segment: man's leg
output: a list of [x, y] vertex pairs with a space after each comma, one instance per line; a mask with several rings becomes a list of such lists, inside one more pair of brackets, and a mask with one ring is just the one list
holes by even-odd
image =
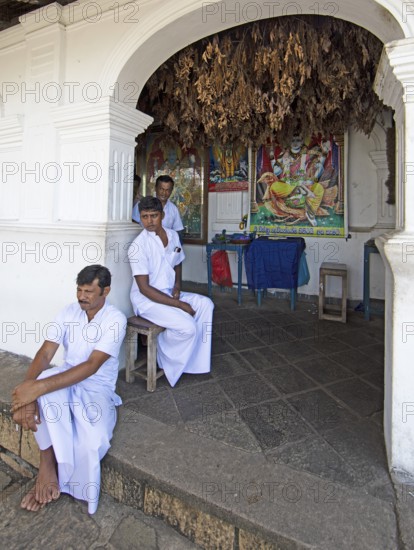
[[212, 329], [212, 322], [214, 303], [208, 298], [199, 294], [183, 292], [181, 299], [191, 305], [196, 312], [194, 319], [196, 323], [196, 340], [191, 353], [187, 361], [187, 365], [184, 371], [185, 373], [198, 374], [210, 372], [211, 366]]
[[175, 385], [179, 378], [186, 368], [190, 357], [196, 344], [197, 336], [197, 328], [195, 320], [192, 316], [180, 309], [160, 304], [153, 302], [142, 314], [143, 317], [167, 329], [157, 337], [157, 361], [160, 368], [164, 370], [165, 375], [171, 386]]
[[[37, 511], [52, 501], [58, 499], [60, 494], [56, 455], [52, 443], [53, 432], [59, 432], [59, 437], [56, 441], [59, 447], [71, 448], [72, 425], [68, 413], [64, 414], [70, 399], [70, 390], [66, 388], [40, 397], [38, 401], [40, 417], [40, 422], [34, 435], [40, 451], [40, 463], [35, 485], [23, 498], [21, 502], [21, 507], [30, 511]], [[43, 371], [37, 379], [48, 377], [65, 369], [54, 367]]]
[[23, 498], [21, 502], [21, 507], [30, 511], [37, 511], [53, 500], [57, 500], [60, 496], [60, 492], [57, 473], [57, 465], [55, 456], [52, 445], [48, 448], [40, 451], [40, 461], [39, 470], [35, 485]]

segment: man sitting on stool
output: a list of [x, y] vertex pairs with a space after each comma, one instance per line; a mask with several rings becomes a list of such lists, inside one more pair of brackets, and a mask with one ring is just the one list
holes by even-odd
[[193, 293], [181, 292], [181, 264], [185, 257], [181, 247], [177, 232], [162, 226], [163, 210], [161, 201], [155, 197], [144, 197], [139, 204], [140, 219], [144, 230], [135, 238], [128, 251], [128, 255], [133, 277], [130, 295], [134, 313], [141, 316], [166, 329], [157, 338], [157, 355], [159, 367], [163, 369], [170, 384], [174, 386], [183, 373], [209, 373], [211, 365], [211, 338], [212, 316], [214, 305], [209, 298]]

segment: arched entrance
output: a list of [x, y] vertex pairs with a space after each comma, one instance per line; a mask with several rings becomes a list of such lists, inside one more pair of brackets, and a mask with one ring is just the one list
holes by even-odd
[[[57, 18], [50, 12], [45, 17], [29, 16], [15, 28], [3, 32], [0, 46], [5, 62], [5, 80], [9, 81], [2, 95], [4, 107], [0, 121], [1, 148], [6, 149], [9, 174], [3, 190], [8, 198], [0, 222], [3, 241], [7, 241], [3, 263], [12, 269], [0, 273], [0, 284], [6, 291], [2, 307], [8, 333], [4, 335], [3, 348], [19, 353], [34, 354], [39, 341], [22, 339], [21, 320], [35, 327], [45, 325], [73, 292], [73, 274], [86, 263], [105, 262], [114, 273], [114, 302], [127, 312], [130, 275], [124, 248], [136, 231], [130, 222], [132, 181], [125, 180], [125, 174], [133, 165], [135, 137], [151, 124], [151, 118], [135, 109], [137, 98], [147, 79], [163, 61], [188, 44], [219, 31], [254, 20], [296, 14], [331, 15], [360, 25], [376, 35], [385, 45], [375, 85], [378, 95], [394, 109], [397, 132], [397, 231], [377, 239], [387, 269], [385, 362], [386, 372], [385, 433], [390, 467], [414, 474], [414, 433], [411, 423], [414, 412], [412, 357], [414, 353], [414, 294], [411, 289], [414, 272], [414, 87], [414, 16], [411, 3], [388, 0], [341, 1], [337, 3], [275, 2], [233, 2], [207, 3], [200, 0], [167, 0], [159, 3], [145, 2], [136, 15], [124, 9], [129, 2], [121, 1], [102, 9], [95, 18], [82, 15], [82, 2], [58, 8]], [[45, 302], [42, 295], [50, 296], [50, 280], [62, 282], [61, 294]], [[34, 169], [33, 184], [22, 186], [21, 168]], [[66, 180], [46, 170], [57, 162], [66, 169]], [[22, 285], [19, 281], [26, 261], [30, 271], [31, 285]], [[43, 181], [36, 181], [39, 168]], [[22, 168], [22, 161], [33, 161]], [[13, 299], [20, 296], [20, 307]], [[55, 80], [60, 86], [50, 86]]]
[[[365, 1], [356, 6], [351, 2], [326, 4], [323, 9], [331, 11], [318, 15], [329, 15], [350, 21], [369, 30], [386, 44], [374, 88], [382, 100], [396, 111], [397, 141], [397, 231], [391, 235], [384, 235], [376, 241], [386, 264], [386, 275], [385, 410], [384, 428], [390, 469], [401, 470], [414, 475], [414, 438], [409, 420], [414, 411], [414, 400], [410, 396], [408, 388], [413, 387], [414, 377], [410, 372], [409, 360], [411, 343], [409, 338], [414, 330], [414, 324], [411, 320], [414, 310], [414, 299], [410, 300], [405, 292], [413, 270], [411, 258], [414, 247], [413, 225], [414, 217], [410, 210], [414, 202], [413, 191], [406, 189], [404, 184], [414, 172], [409, 161], [414, 145], [414, 113], [413, 90], [409, 85], [414, 73], [414, 59], [412, 41], [409, 37], [413, 36], [413, 21], [406, 4], [398, 6], [393, 2]], [[216, 32], [257, 19], [282, 16], [298, 13], [315, 15], [314, 6], [310, 7], [294, 2], [282, 6], [265, 2], [219, 3], [182, 2], [174, 5], [174, 12], [165, 9], [159, 19], [154, 14], [144, 32], [137, 34], [129, 32], [119, 44], [108, 60], [102, 73], [102, 80], [108, 84], [118, 81], [119, 99], [125, 97], [124, 91], [130, 91], [130, 82], [137, 82], [138, 86], [134, 99], [138, 98], [139, 91], [149, 77], [163, 61], [188, 44]]]

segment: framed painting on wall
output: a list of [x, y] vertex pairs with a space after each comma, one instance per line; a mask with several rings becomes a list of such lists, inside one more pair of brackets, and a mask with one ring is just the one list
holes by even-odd
[[304, 139], [300, 136], [294, 136], [289, 144], [274, 144], [270, 146], [262, 146], [257, 150], [256, 161], [256, 182], [252, 188], [252, 195], [250, 219], [250, 230], [262, 235], [284, 236], [347, 237], [346, 197], [345, 188], [346, 178], [344, 172], [345, 165], [344, 136], [324, 136], [319, 134], [310, 136]]
[[184, 243], [195, 244], [203, 244], [207, 242], [207, 188], [205, 184], [206, 162], [206, 152], [204, 147], [198, 146], [186, 149], [182, 148], [180, 144], [166, 145], [161, 134], [149, 134], [144, 147], [138, 155], [137, 162], [137, 172], [141, 177], [142, 195], [155, 195], [155, 181], [159, 175], [168, 175], [172, 177], [175, 184], [170, 200], [178, 207], [184, 227]]
[[234, 144], [229, 144], [224, 146], [218, 145], [209, 146], [209, 179], [208, 188], [209, 192], [220, 192], [247, 191], [249, 187], [248, 174], [248, 150], [246, 146]]

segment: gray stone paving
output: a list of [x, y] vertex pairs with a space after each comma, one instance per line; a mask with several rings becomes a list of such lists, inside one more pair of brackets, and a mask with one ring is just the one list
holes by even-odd
[[[382, 429], [383, 389], [383, 318], [374, 317], [367, 323], [361, 313], [350, 312], [347, 324], [317, 320], [316, 304], [300, 301], [295, 312], [290, 311], [288, 301], [267, 296], [259, 309], [252, 295], [244, 293], [242, 306], [237, 306], [234, 293], [214, 291], [215, 307], [212, 370], [210, 374], [197, 376], [184, 375], [174, 389], [161, 377], [154, 394], [147, 394], [143, 380], [126, 385], [122, 370], [117, 387], [124, 403], [110, 456], [159, 481], [162, 486], [176, 483], [179, 494], [186, 491], [213, 504], [229, 522], [234, 515], [266, 532], [277, 532], [286, 543], [279, 548], [316, 548], [326, 550], [343, 548], [384, 550], [414, 548], [413, 507], [409, 480], [393, 484], [388, 472]], [[86, 536], [94, 538], [93, 548], [163, 548], [149, 519], [116, 503], [105, 496]], [[233, 500], [219, 491], [227, 484], [243, 487], [243, 481], [291, 489], [279, 500], [261, 495], [257, 503], [246, 497]], [[82, 505], [65, 498], [59, 506], [72, 507], [75, 524], [83, 516]], [[110, 533], [98, 522], [115, 508], [116, 525]], [[137, 531], [148, 546], [135, 546]], [[217, 489], [205, 495], [205, 479]], [[11, 358], [19, 363], [19, 357], [7, 355], [6, 379]], [[35, 533], [35, 541], [43, 541], [41, 533]], [[295, 502], [295, 492], [299, 490], [302, 496]], [[289, 546], [294, 539], [303, 545]]]
[[62, 495], [57, 502], [49, 505], [37, 513], [31, 513], [20, 509], [19, 504], [22, 497], [34, 482], [18, 474], [0, 459], [0, 519], [1, 547], [10, 550], [20, 550], [27, 548], [35, 550], [72, 548], [90, 550], [186, 550], [201, 548], [176, 532], [161, 520], [149, 517], [137, 510], [119, 503], [107, 495], [102, 495], [97, 513], [93, 516], [89, 516], [85, 505], [67, 495]]
[[[377, 464], [375, 471], [378, 479], [388, 477], [381, 424], [383, 404], [383, 318], [373, 317], [369, 323], [363, 319], [363, 314], [350, 311], [347, 325], [317, 320], [316, 303], [300, 301], [294, 313], [289, 308], [289, 301], [267, 296], [259, 309], [250, 293], [244, 293], [242, 307], [238, 306], [232, 294], [215, 291], [214, 343], [211, 375], [198, 376], [184, 375], [173, 390], [162, 378], [154, 395], [145, 395], [144, 381], [134, 381], [135, 392], [120, 378], [118, 388], [126, 407], [169, 425], [184, 426], [188, 431], [254, 452], [261, 452], [266, 457], [273, 450], [273, 457], [292, 457], [292, 443], [297, 467], [300, 456], [315, 458], [301, 461], [301, 469], [354, 486], [356, 479], [361, 479], [359, 462], [351, 460], [347, 447], [364, 447], [367, 460]], [[328, 467], [329, 476], [321, 464], [322, 455], [335, 464], [334, 473]], [[332, 442], [335, 438], [344, 441], [344, 445], [335, 447]], [[354, 435], [347, 445], [349, 430]], [[370, 445], [365, 445], [368, 433]]]

